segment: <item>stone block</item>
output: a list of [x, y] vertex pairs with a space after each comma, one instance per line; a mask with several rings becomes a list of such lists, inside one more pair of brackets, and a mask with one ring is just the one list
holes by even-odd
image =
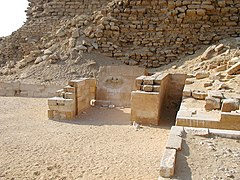
[[155, 78], [150, 76], [146, 76], [143, 80], [143, 84], [146, 85], [153, 85], [154, 83]]
[[234, 74], [238, 71], [240, 70], [240, 62], [237, 63], [231, 67], [226, 71], [229, 75], [233, 75]]
[[201, 59], [203, 60], [207, 60], [211, 58], [211, 56], [212, 58], [215, 52], [216, 45], [211, 45], [213, 46], [208, 47], [204, 53], [202, 54]]
[[54, 117], [53, 110], [48, 110], [48, 117], [49, 119], [53, 119]]
[[183, 94], [183, 97], [191, 97], [192, 96], [192, 92], [190, 88], [186, 86], [184, 86], [183, 92], [182, 96]]
[[74, 93], [70, 93], [68, 92], [64, 94], [64, 98], [67, 99], [74, 99], [75, 98], [75, 94]]
[[236, 99], [224, 99], [222, 103], [222, 106], [221, 111], [224, 112], [228, 112], [235, 111], [239, 109], [239, 101]]
[[133, 91], [131, 94], [131, 121], [134, 121], [140, 124], [154, 125], [158, 125], [159, 121], [159, 106], [160, 102], [159, 93], [155, 93], [155, 92], [148, 93], [141, 91]]
[[221, 99], [207, 96], [205, 99], [206, 101], [205, 108], [207, 111], [218, 110], [221, 108]]
[[195, 78], [198, 79], [203, 79], [209, 77], [209, 72], [207, 72], [201, 71], [203, 72], [198, 72], [195, 74]]
[[192, 97], [198, 100], [205, 100], [205, 99], [207, 95], [208, 94], [204, 91], [194, 90], [192, 92]]
[[159, 92], [160, 90], [160, 85], [153, 85], [153, 92]]
[[182, 146], [182, 139], [181, 137], [174, 134], [169, 133], [171, 134], [169, 135], [166, 147], [168, 149], [174, 149], [178, 151], [181, 150]]
[[135, 84], [138, 85], [142, 85], [143, 83], [144, 78], [146, 78], [146, 76], [139, 76], [141, 77], [137, 77], [135, 81]]
[[198, 136], [202, 136], [207, 137], [209, 134], [209, 129], [207, 128], [196, 128], [188, 127], [184, 127], [184, 129], [185, 133]]
[[69, 86], [67, 86], [63, 88], [64, 90], [64, 92], [68, 92], [75, 93], [75, 88], [71, 86], [67, 85]]
[[151, 85], [143, 85], [143, 91], [148, 92], [152, 92], [153, 90], [153, 86]]
[[74, 87], [80, 86], [84, 86], [85, 84], [85, 79], [81, 79], [79, 80], [72, 80], [68, 82], [68, 85]]
[[183, 136], [184, 130], [183, 126], [172, 126], [171, 128], [170, 135], [175, 135], [181, 137]]
[[163, 157], [161, 161], [160, 170], [160, 176], [167, 178], [173, 177], [174, 175], [175, 168], [176, 156], [177, 152], [176, 149], [165, 149], [165, 151]]
[[209, 133], [215, 135], [225, 138], [238, 139], [240, 139], [240, 131], [230, 130], [214, 129], [209, 129]]

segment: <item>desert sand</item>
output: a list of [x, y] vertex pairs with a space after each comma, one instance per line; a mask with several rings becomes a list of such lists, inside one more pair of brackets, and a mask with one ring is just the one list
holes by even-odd
[[156, 179], [159, 175], [159, 170], [160, 162], [169, 132], [169, 128], [149, 127], [144, 126], [137, 131], [130, 124], [130, 109], [109, 109], [93, 108], [82, 114], [79, 120], [71, 121], [53, 121], [47, 119], [47, 99], [20, 98], [12, 97], [0, 97], [0, 179], [75, 179], [122, 179], [139, 179], [148, 180]]

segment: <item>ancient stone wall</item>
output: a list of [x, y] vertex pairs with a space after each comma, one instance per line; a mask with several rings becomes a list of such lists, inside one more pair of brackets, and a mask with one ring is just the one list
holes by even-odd
[[[239, 36], [240, 32], [240, 1], [236, 0], [196, 0], [192, 1], [180, 0], [135, 0], [127, 1], [114, 2], [107, 10], [101, 12], [103, 17], [97, 22], [96, 37], [99, 37], [99, 43], [102, 51], [108, 55], [121, 59], [125, 59], [126, 63], [132, 65], [143, 64], [149, 67], [157, 67], [163, 64], [166, 64], [179, 58], [179, 55], [189, 54], [193, 54], [200, 45], [209, 44], [229, 36]], [[103, 33], [99, 33], [99, 28], [103, 29]]]
[[[44, 49], [44, 44], [49, 44], [56, 36], [52, 35], [61, 27], [65, 24], [70, 35], [73, 28], [79, 28], [80, 34], [96, 40], [98, 47], [98, 51], [108, 56], [123, 60], [126, 64], [133, 65], [143, 65], [147, 67], [157, 67], [178, 59], [183, 55], [189, 54], [193, 54], [201, 45], [215, 43], [221, 39], [231, 36], [235, 37], [240, 35], [240, 4], [239, 0], [195, 0], [193, 1], [181, 0], [89, 0], [29, 0], [29, 7], [27, 11], [28, 20], [22, 28], [6, 39], [1, 41], [0, 46], [0, 62], [11, 60], [18, 61], [22, 59], [24, 55], [28, 55], [32, 50]], [[80, 15], [89, 15], [89, 21], [80, 27], [74, 22], [74, 18]]]

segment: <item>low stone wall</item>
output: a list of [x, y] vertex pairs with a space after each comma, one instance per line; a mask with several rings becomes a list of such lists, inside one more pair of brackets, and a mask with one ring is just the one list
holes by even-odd
[[73, 80], [69, 82], [67, 86], [62, 89], [57, 91], [57, 97], [49, 98], [48, 101], [49, 110], [48, 111], [48, 115], [49, 119], [64, 120], [71, 120], [78, 116], [84, 111], [89, 108], [90, 108], [90, 101], [95, 99], [96, 89], [96, 79], [81, 79], [79, 80]]
[[15, 82], [0, 82], [0, 96], [6, 96], [29, 97], [46, 98], [50, 97], [55, 96], [55, 92], [62, 87], [58, 85], [45, 85], [29, 84], [25, 84], [18, 81]]
[[[131, 108], [131, 116], [132, 120], [142, 124], [146, 124], [157, 125], [164, 121], [164, 112], [167, 106], [171, 108], [174, 111], [178, 109], [176, 106], [180, 105], [182, 96], [182, 91], [185, 83], [186, 75], [182, 74], [177, 74], [157, 73], [151, 76], [141, 76], [136, 79], [136, 91], [132, 91]], [[171, 113], [177, 113], [176, 111]]]
[[167, 88], [170, 82], [170, 75], [168, 74], [158, 74], [158, 73], [152, 76], [142, 76], [136, 79], [136, 87], [137, 91], [133, 91], [131, 95], [132, 95], [131, 102], [131, 120], [143, 124], [159, 125], [159, 121], [161, 121], [160, 117], [163, 110], [164, 104], [166, 100], [167, 92], [168, 88]]

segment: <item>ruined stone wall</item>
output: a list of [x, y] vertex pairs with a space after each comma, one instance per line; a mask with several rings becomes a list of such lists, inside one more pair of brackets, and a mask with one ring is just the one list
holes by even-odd
[[[55, 38], [54, 33], [65, 23], [70, 23], [71, 28], [76, 27], [75, 21], [69, 22], [77, 15], [90, 15], [90, 22], [86, 23], [86, 27], [80, 27], [85, 36], [96, 39], [100, 52], [108, 56], [123, 60], [126, 64], [133, 65], [143, 65], [147, 67], [157, 67], [178, 59], [183, 55], [189, 54], [193, 54], [201, 45], [214, 43], [224, 38], [231, 36], [235, 37], [240, 35], [240, 0], [196, 0], [192, 1], [182, 0], [87, 0], [29, 0], [29, 8], [26, 10], [28, 19], [24, 26], [12, 35], [4, 40], [0, 44], [0, 62], [11, 60], [18, 61], [33, 50], [43, 49], [42, 45], [51, 41], [51, 38]], [[43, 37], [48, 37], [46, 43]]]
[[29, 0], [29, 6], [26, 11], [27, 15], [27, 20], [24, 25], [10, 36], [5, 38], [2, 41], [0, 38], [0, 64], [9, 60], [14, 61], [18, 61], [22, 59], [24, 55], [28, 55], [32, 51], [41, 49], [40, 45], [40, 41], [42, 37], [46, 36], [50, 37], [51, 33], [55, 32], [61, 25], [63, 23], [77, 15], [86, 14], [90, 14], [95, 11], [105, 6], [110, 0], [55, 0]]
[[196, 0], [192, 1], [180, 0], [127, 0], [115, 2], [105, 11], [101, 12], [103, 16], [97, 23], [99, 28], [103, 30], [103, 33], [99, 33], [99, 29], [96, 30], [96, 37], [100, 37], [98, 38], [101, 49], [106, 55], [116, 57], [120, 59], [125, 59], [125, 63], [132, 65], [143, 64], [149, 67], [157, 67], [163, 64], [166, 64], [179, 58], [179, 55], [189, 54], [193, 54], [200, 45], [213, 43], [223, 38], [231, 36], [240, 36], [240, 0]]

